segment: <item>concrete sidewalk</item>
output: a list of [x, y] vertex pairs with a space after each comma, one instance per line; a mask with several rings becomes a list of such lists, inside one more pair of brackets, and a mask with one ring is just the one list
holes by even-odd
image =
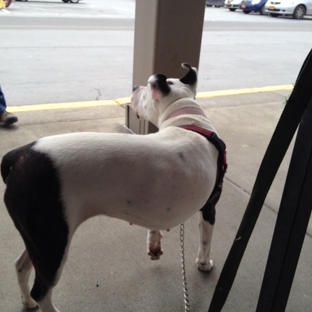
[[[168, 312], [184, 311], [180, 251], [179, 231], [178, 226], [164, 235], [163, 244], [164, 254], [159, 261], [151, 261], [146, 254], [146, 230], [121, 221], [105, 217], [96, 217], [83, 224], [78, 230], [72, 243], [68, 261], [61, 279], [53, 294], [54, 302], [61, 312], [105, 311]], [[210, 119], [227, 145], [229, 167], [225, 180], [223, 194], [217, 208], [217, 217], [212, 248], [212, 257], [216, 266], [210, 274], [197, 271], [194, 262], [197, 255], [198, 243], [197, 215], [185, 222], [185, 247], [187, 280], [190, 298], [191, 311], [207, 311], [219, 276], [241, 220], [261, 161], [290, 91], [271, 92], [218, 97], [199, 100]], [[124, 125], [124, 107], [115, 106], [28, 112], [18, 113], [19, 121], [16, 126], [10, 129], [0, 128], [2, 140], [0, 148], [0, 158], [9, 150], [44, 136], [61, 133], [87, 131], [110, 132], [128, 132]], [[255, 311], [280, 200], [291, 154], [289, 150], [279, 171], [265, 204], [243, 259], [234, 284], [223, 311], [228, 312]], [[9, 217], [1, 199], [0, 204], [0, 235], [1, 239], [0, 270], [0, 312], [21, 311], [20, 297], [14, 270], [14, 260], [23, 249], [23, 242]], [[311, 311], [312, 303], [312, 275], [311, 264], [312, 242], [312, 227], [310, 223], [286, 311], [296, 312]], [[0, 191], [2, 195], [5, 185], [0, 182]]]

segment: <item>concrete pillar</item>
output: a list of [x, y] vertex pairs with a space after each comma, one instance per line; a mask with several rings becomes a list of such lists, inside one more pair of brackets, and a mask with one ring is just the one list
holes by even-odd
[[[205, 0], [136, 0], [135, 27], [134, 50], [133, 75], [133, 85], [146, 85], [148, 77], [155, 73], [160, 73], [172, 78], [179, 78], [186, 74], [185, 70], [181, 68], [181, 63], [186, 62], [198, 68], [205, 10]], [[126, 113], [126, 126], [135, 133], [141, 134], [145, 134], [158, 131], [156, 127], [148, 122], [138, 120], [131, 108], [128, 107]]]

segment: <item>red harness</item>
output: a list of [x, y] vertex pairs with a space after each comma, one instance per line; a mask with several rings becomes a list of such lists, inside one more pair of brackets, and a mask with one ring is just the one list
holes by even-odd
[[226, 146], [224, 142], [218, 137], [216, 133], [200, 127], [189, 125], [183, 125], [178, 127], [195, 132], [203, 136], [216, 147], [219, 153], [217, 164], [218, 166], [216, 182], [213, 190], [208, 200], [204, 206], [201, 210], [203, 214], [203, 219], [214, 225], [215, 219], [215, 207], [219, 199], [222, 192], [222, 188], [223, 180], [225, 173], [227, 169], [226, 154]]

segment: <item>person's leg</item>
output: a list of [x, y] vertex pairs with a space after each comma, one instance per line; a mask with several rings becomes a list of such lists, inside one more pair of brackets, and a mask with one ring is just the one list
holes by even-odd
[[0, 85], [0, 123], [2, 123], [5, 125], [10, 125], [18, 121], [18, 118], [14, 115], [6, 111], [6, 103], [4, 95]]
[[2, 93], [1, 85], [0, 87], [0, 114], [2, 114], [6, 109], [6, 103], [3, 92]]
[[12, 0], [5, 0], [5, 7], [8, 8], [12, 2]]

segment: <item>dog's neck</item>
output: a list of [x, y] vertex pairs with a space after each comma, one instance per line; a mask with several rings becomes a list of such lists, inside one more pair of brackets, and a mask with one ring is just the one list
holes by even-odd
[[192, 114], [201, 115], [206, 117], [205, 113], [204, 112], [200, 105], [193, 99], [189, 98], [190, 99], [181, 99], [177, 100], [174, 102], [169, 104], [168, 103], [166, 107], [159, 108], [161, 109], [160, 114], [158, 120], [158, 124], [160, 125], [165, 121], [172, 118], [185, 114]]
[[180, 99], [170, 104], [165, 108], [163, 110], [160, 115], [158, 119], [158, 127], [163, 128], [168, 126], [172, 124], [172, 125], [181, 124], [177, 121], [183, 119], [183, 120], [188, 119], [188, 124], [192, 120], [200, 119], [202, 123], [202, 121], [209, 121], [205, 113], [199, 104], [193, 99], [189, 98], [190, 99]]
[[170, 114], [165, 120], [167, 120], [171, 118], [177, 117], [181, 115], [185, 115], [189, 114], [194, 115], [198, 115], [202, 116], [207, 117], [205, 113], [204, 113], [202, 109], [198, 108], [188, 107], [184, 108], [182, 108]]
[[195, 100], [191, 99], [182, 99], [176, 101], [165, 108], [158, 118], [158, 126], [160, 130], [164, 129], [171, 126], [178, 127], [182, 125], [190, 125], [199, 127], [204, 128], [213, 132], [216, 133], [215, 129], [209, 120], [202, 108]]

